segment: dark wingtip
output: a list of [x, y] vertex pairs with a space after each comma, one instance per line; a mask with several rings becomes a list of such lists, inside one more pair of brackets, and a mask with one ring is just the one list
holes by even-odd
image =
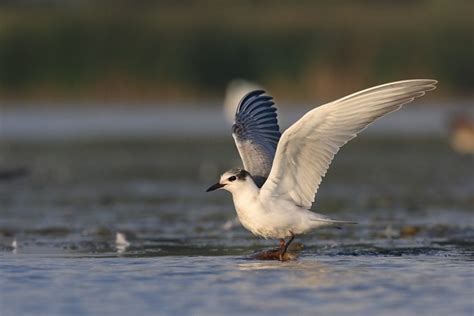
[[247, 93], [242, 99], [240, 103], [245, 103], [249, 98], [259, 96], [266, 93], [266, 91], [261, 89], [257, 90], [253, 90]]
[[237, 109], [236, 113], [238, 113], [243, 105], [247, 103], [249, 99], [254, 98], [252, 97], [257, 97], [261, 95], [267, 93], [265, 92], [267, 91], [259, 89], [261, 90], [254, 90], [249, 92], [242, 98], [237, 107]]

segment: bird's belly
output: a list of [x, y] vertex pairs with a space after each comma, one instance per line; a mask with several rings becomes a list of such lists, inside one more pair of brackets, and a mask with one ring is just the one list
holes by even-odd
[[301, 221], [298, 215], [289, 210], [283, 209], [271, 209], [266, 208], [256, 200], [254, 204], [244, 205], [235, 204], [236, 208], [237, 214], [241, 223], [244, 227], [255, 235], [262, 237], [266, 239], [271, 238], [285, 238], [291, 236], [292, 233], [297, 234], [301, 234], [306, 232], [306, 227], [302, 227], [306, 221]]

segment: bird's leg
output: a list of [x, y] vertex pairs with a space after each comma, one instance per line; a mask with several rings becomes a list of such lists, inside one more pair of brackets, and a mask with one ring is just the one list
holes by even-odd
[[[280, 261], [283, 261], [285, 253], [287, 252], [289, 246], [294, 239], [295, 237], [295, 236], [290, 230], [290, 238], [286, 244], [285, 243], [284, 239], [280, 239], [280, 246], [281, 250], [279, 256]], [[282, 243], [283, 241], [283, 245], [282, 247]]]
[[282, 251], [285, 246], [285, 241], [282, 237], [279, 241], [279, 247]]
[[295, 235], [290, 231], [291, 236], [287, 243], [286, 244], [284, 248], [285, 252], [286, 252], [289, 246], [294, 239], [295, 237]]
[[295, 236], [290, 230], [289, 234], [291, 235], [287, 243], [283, 238], [279, 239], [279, 247], [268, 250], [262, 251], [254, 256], [255, 259], [264, 260], [276, 260], [283, 261], [292, 260], [297, 257], [296, 253], [288, 253], [287, 251], [291, 242], [294, 240]]

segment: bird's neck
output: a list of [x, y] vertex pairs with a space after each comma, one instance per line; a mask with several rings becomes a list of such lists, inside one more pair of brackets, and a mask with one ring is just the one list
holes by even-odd
[[238, 190], [231, 192], [233, 197], [234, 202], [236, 205], [249, 203], [249, 202], [257, 199], [259, 195], [260, 189], [255, 183], [252, 179], [248, 179], [244, 185], [240, 186]]

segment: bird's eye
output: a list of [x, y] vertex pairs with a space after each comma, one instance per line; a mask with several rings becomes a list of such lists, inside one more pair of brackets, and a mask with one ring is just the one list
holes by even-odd
[[232, 182], [236, 180], [236, 176], [232, 176], [227, 179]]

